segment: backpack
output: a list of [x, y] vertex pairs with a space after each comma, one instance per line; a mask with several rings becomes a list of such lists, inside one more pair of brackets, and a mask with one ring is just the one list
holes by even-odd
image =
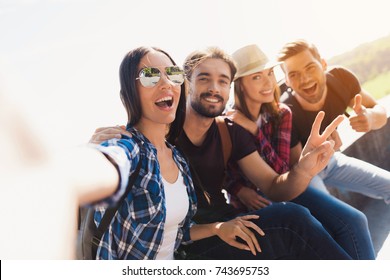
[[140, 171], [142, 163], [142, 159], [140, 159], [137, 166], [135, 171], [131, 175], [125, 192], [118, 202], [111, 207], [107, 208], [104, 214], [98, 227], [97, 228], [94, 219], [95, 207], [80, 207], [79, 216], [80, 221], [79, 226], [79, 236], [77, 242], [77, 248], [80, 259], [87, 260], [95, 260], [96, 258], [97, 250], [103, 235], [108, 229], [111, 223], [113, 218], [118, 210], [120, 206], [128, 195], [131, 190]]

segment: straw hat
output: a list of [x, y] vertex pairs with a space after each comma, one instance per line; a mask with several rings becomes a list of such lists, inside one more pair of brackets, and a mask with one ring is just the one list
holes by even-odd
[[270, 61], [266, 55], [263, 52], [257, 45], [253, 44], [254, 45], [249, 45], [239, 49], [231, 55], [236, 63], [237, 67], [237, 72], [233, 80], [239, 79], [238, 78], [258, 72], [263, 71], [261, 70], [272, 68], [280, 64], [280, 62]]

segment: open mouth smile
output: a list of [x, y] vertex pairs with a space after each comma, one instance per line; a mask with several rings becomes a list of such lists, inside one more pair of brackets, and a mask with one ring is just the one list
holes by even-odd
[[173, 97], [171, 96], [167, 96], [165, 97], [164, 97], [160, 99], [158, 99], [155, 103], [158, 107], [163, 108], [171, 108], [173, 104]]
[[306, 94], [310, 95], [314, 93], [315, 93], [315, 92], [317, 88], [317, 84], [316, 83], [312, 85], [313, 86], [302, 88], [302, 89]]

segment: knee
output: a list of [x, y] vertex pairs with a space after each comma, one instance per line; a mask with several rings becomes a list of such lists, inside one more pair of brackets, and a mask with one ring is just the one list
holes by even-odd
[[281, 203], [276, 203], [272, 204], [274, 215], [278, 216], [284, 220], [297, 221], [310, 219], [313, 217], [312, 216], [309, 210], [305, 207], [295, 203], [289, 202], [285, 202]]
[[368, 228], [368, 221], [366, 215], [362, 212], [356, 209], [350, 213], [349, 222], [350, 223], [352, 223], [360, 227], [361, 228]]
[[271, 229], [276, 230], [274, 229], [281, 230], [285, 234], [293, 234], [293, 236], [310, 233], [311, 234], [324, 231], [322, 224], [316, 219], [306, 207], [294, 203], [288, 202], [281, 203], [274, 203], [270, 206], [259, 210], [254, 213], [260, 217], [258, 220], [253, 221], [258, 224], [260, 228], [266, 231]]

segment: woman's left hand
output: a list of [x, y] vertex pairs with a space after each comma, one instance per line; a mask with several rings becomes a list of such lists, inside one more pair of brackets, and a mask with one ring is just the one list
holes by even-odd
[[[264, 236], [264, 233], [257, 225], [250, 221], [252, 219], [257, 219], [260, 217], [256, 215], [247, 215], [245, 216], [241, 216], [229, 221], [225, 222], [220, 222], [216, 223], [215, 227], [216, 233], [221, 239], [230, 245], [239, 249], [251, 251], [253, 255], [256, 255], [256, 251], [261, 252], [260, 246], [256, 236], [251, 229], [255, 230], [259, 235]], [[241, 238], [245, 243], [241, 243], [237, 241], [237, 237]]]

